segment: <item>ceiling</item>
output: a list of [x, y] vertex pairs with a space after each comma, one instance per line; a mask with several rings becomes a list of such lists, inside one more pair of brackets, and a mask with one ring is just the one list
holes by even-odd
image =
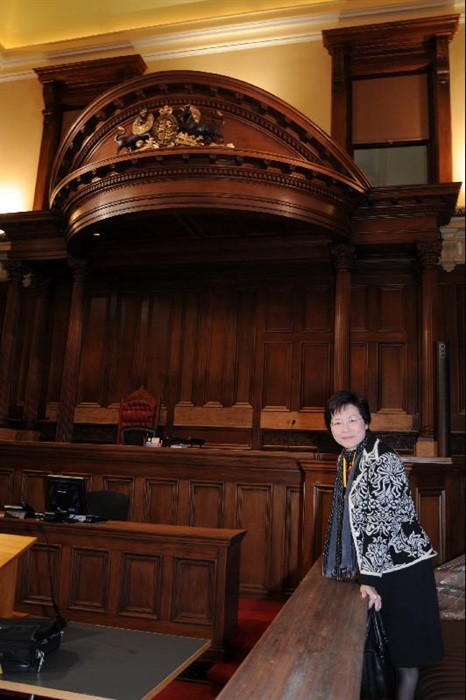
[[463, 4], [465, 0], [391, 0], [387, 3], [380, 0], [78, 0], [0, 0], [0, 49], [4, 53], [63, 42], [79, 41], [83, 43], [92, 43], [106, 36], [151, 29], [153, 35], [162, 29], [175, 26], [179, 32], [186, 26], [205, 21], [215, 21], [219, 26], [228, 24], [232, 17], [257, 21], [266, 14], [268, 19], [279, 19], [293, 11], [299, 17], [315, 14], [332, 19], [353, 16], [359, 23], [372, 14], [378, 22], [388, 11], [405, 13], [414, 10], [428, 11], [432, 14], [441, 14]]
[[296, 7], [307, 8], [313, 6], [321, 8], [345, 4], [337, 0], [81, 0], [74, 2], [59, 0], [0, 0], [0, 43], [6, 50], [60, 41], [95, 37], [122, 31], [133, 30], [207, 19], [226, 17], [247, 13]]

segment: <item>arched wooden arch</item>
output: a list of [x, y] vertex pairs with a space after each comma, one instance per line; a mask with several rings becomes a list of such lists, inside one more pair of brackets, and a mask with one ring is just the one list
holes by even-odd
[[[124, 249], [129, 235], [133, 244], [138, 236], [147, 248], [164, 246], [184, 238], [202, 241], [231, 235], [250, 236], [265, 231], [279, 236], [299, 234], [309, 246], [348, 241], [351, 234], [351, 217], [361, 197], [369, 188], [369, 183], [344, 150], [306, 117], [273, 95], [244, 82], [216, 74], [184, 71], [152, 73], [135, 78], [109, 90], [90, 104], [66, 136], [57, 154], [51, 178], [50, 207], [64, 218], [68, 249], [71, 254], [86, 254], [94, 233], [104, 234], [114, 247]], [[168, 117], [179, 116], [183, 108], [192, 108], [200, 121], [214, 124], [221, 137], [211, 139], [193, 137], [173, 143], [159, 141], [154, 126], [151, 131], [156, 137], [149, 142], [140, 140], [134, 150], [118, 149], [115, 137], [131, 135], [136, 119], [144, 109], [162, 129]], [[182, 135], [184, 126], [177, 126]]]

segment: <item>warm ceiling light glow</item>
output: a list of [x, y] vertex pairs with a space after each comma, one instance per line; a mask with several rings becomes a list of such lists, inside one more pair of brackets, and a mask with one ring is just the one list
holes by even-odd
[[27, 209], [24, 192], [19, 186], [2, 185], [0, 188], [0, 213], [7, 213], [23, 211]]

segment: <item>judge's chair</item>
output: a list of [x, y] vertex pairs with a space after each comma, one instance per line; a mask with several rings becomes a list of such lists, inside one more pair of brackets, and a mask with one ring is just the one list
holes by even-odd
[[156, 431], [158, 423], [160, 410], [160, 404], [159, 400], [149, 393], [142, 385], [138, 390], [130, 394], [121, 401], [120, 407], [117, 440], [117, 443], [134, 444], [143, 444], [142, 439], [140, 443], [136, 442], [129, 442], [128, 438], [129, 428], [148, 429]]
[[99, 490], [97, 491], [90, 491], [86, 494], [87, 510], [88, 514], [111, 520], [126, 521], [128, 517], [130, 503], [128, 494], [107, 490]]

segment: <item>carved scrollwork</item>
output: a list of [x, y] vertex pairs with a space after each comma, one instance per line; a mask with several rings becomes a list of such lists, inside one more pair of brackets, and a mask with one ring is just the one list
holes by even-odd
[[355, 246], [350, 244], [334, 244], [330, 246], [330, 250], [335, 270], [340, 271], [348, 271], [352, 269], [356, 261]]
[[422, 269], [435, 268], [439, 263], [442, 248], [442, 244], [441, 240], [434, 240], [432, 241], [428, 241], [418, 242], [416, 247], [417, 257]]

